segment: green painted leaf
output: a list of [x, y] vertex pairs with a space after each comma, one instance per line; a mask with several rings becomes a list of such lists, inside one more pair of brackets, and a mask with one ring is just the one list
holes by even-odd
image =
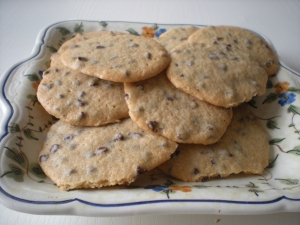
[[31, 139], [37, 140], [39, 139], [35, 137], [31, 130], [31, 129], [28, 128], [23, 130], [23, 134], [24, 134], [26, 138]]
[[267, 86], [266, 86], [268, 89], [273, 88], [274, 85], [273, 84], [271, 80], [268, 80], [267, 82]]
[[31, 74], [27, 74], [23, 76], [25, 76], [32, 82], [39, 81], [40, 80], [38, 75], [35, 73]]
[[84, 27], [83, 23], [82, 22], [79, 24], [76, 23], [73, 29], [75, 33], [80, 33], [81, 35], [84, 31], [83, 27]]
[[275, 93], [270, 93], [263, 102], [263, 104], [266, 103], [271, 103], [277, 99], [278, 97], [279, 96]]
[[270, 140], [269, 143], [271, 145], [282, 142], [285, 138], [277, 138]]
[[140, 36], [140, 34], [132, 28], [130, 28], [127, 30], [126, 31], [133, 35]]
[[9, 166], [10, 170], [5, 172], [5, 173], [0, 176], [0, 178], [4, 177], [4, 176], [12, 178], [16, 181], [19, 182], [23, 182], [24, 180], [24, 171], [18, 167], [13, 164], [9, 164]]
[[279, 128], [278, 128], [277, 123], [277, 121], [273, 120], [268, 120], [267, 124], [266, 124], [269, 129], [274, 130], [272, 129], [281, 129]]
[[48, 60], [50, 61], [46, 61], [44, 65], [47, 67], [45, 68], [49, 68], [50, 66], [50, 62], [52, 61]]
[[192, 187], [194, 188], [198, 188], [203, 189], [204, 188], [208, 188], [208, 186], [204, 185], [196, 185]]
[[300, 107], [298, 107], [294, 105], [290, 105], [287, 110], [289, 114], [290, 113], [296, 114], [300, 115]]
[[38, 101], [38, 100], [36, 95], [30, 95], [32, 94], [28, 95], [27, 94], [27, 98], [34, 102], [37, 101]]
[[245, 186], [251, 188], [257, 188], [259, 187], [254, 184], [255, 183], [249, 182], [250, 183], [245, 185]]
[[39, 178], [41, 179], [45, 179], [47, 177], [38, 163], [31, 163], [29, 169], [29, 171]]
[[300, 145], [297, 145], [299, 146], [295, 146], [292, 150], [287, 151], [286, 153], [293, 154], [299, 156], [300, 156]]
[[154, 30], [157, 30], [159, 27], [156, 23], [152, 26]]
[[49, 47], [49, 49], [52, 53], [56, 53], [57, 51], [57, 49], [51, 45], [52, 46], [46, 46], [48, 49]]
[[16, 123], [12, 123], [11, 126], [7, 126], [9, 127], [9, 132], [13, 134], [19, 132], [20, 132], [20, 128], [18, 124]]
[[275, 158], [272, 162], [269, 162], [269, 166], [268, 164], [267, 168], [273, 168], [275, 165], [275, 163], [279, 155], [278, 153]]
[[20, 152], [14, 148], [11, 148], [11, 149], [7, 147], [3, 147], [7, 150], [5, 150], [5, 154], [6, 156], [14, 161], [24, 168], [26, 168], [26, 163], [24, 154], [21, 152]]
[[256, 102], [253, 98], [247, 103], [254, 108], [257, 108], [256, 103]]
[[300, 93], [300, 89], [299, 88], [291, 87], [290, 87], [288, 91], [298, 93]]
[[99, 24], [104, 28], [109, 24], [104, 21], [99, 22]]
[[63, 36], [65, 36], [71, 33], [69, 30], [64, 27], [57, 27], [56, 30], [57, 28], [62, 35]]
[[275, 180], [279, 180], [281, 184], [282, 183], [288, 185], [295, 185], [299, 184], [299, 180], [297, 179], [283, 179], [275, 178]]
[[295, 125], [296, 124], [292, 123], [287, 127], [294, 127]]

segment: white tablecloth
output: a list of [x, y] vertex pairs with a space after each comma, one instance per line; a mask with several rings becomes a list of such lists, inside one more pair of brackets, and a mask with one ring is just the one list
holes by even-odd
[[[267, 0], [259, 1], [233, 0], [229, 1], [173, 0], [154, 0], [150, 1], [142, 0], [84, 0], [0, 0], [0, 76], [11, 66], [27, 58], [30, 54], [40, 29], [55, 22], [70, 19], [78, 19], [108, 21], [123, 21], [190, 24], [219, 25], [232, 25], [244, 27], [262, 33], [272, 41], [282, 61], [293, 70], [300, 72], [300, 0]], [[66, 216], [56, 216], [32, 215], [13, 211], [0, 205], [0, 224], [6, 225], [13, 224], [39, 225], [52, 224], [108, 224], [112, 225], [119, 224], [125, 225], [132, 224], [239, 224], [300, 224], [300, 213], [283, 213], [264, 215], [235, 216], [231, 215], [184, 215], [140, 216], [105, 218]]]

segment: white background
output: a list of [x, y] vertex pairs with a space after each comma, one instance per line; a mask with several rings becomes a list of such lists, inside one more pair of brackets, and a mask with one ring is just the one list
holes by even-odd
[[[159, 23], [199, 24], [208, 25], [232, 25], [239, 26], [257, 31], [268, 37], [274, 45], [282, 62], [295, 71], [300, 72], [300, 0], [228, 0], [212, 0], [208, 1], [192, 0], [91, 0], [0, 0], [0, 76], [13, 65], [29, 57], [39, 31], [44, 27], [59, 21], [71, 19], [78, 19], [108, 21], [125, 21]], [[139, 224], [143, 225], [150, 224], [228, 224], [293, 224], [300, 225], [300, 213], [282, 213], [266, 215], [233, 216], [217, 215], [187, 215], [139, 216], [106, 218], [66, 216], [56, 216], [32, 215], [15, 212], [0, 205], [0, 225], [21, 224], [31, 225], [62, 224], [103, 224], [116, 225]]]

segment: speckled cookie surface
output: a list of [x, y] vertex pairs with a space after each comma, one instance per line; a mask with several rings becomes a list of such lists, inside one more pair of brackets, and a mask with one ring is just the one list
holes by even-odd
[[132, 83], [124, 83], [125, 93], [125, 99], [129, 109], [129, 114], [133, 121], [137, 123], [142, 128], [150, 132], [158, 134], [180, 143], [194, 143], [209, 144], [214, 143], [221, 138], [231, 120], [232, 114], [232, 110], [211, 105], [185, 93], [174, 87], [167, 78], [164, 72], [154, 77], [143, 81]]
[[177, 27], [167, 31], [159, 36], [158, 41], [170, 52], [173, 48], [182, 43], [187, 42], [189, 36], [198, 30], [199, 30], [199, 28], [192, 26], [189, 26], [185, 27]]
[[[101, 35], [97, 37], [87, 37], [79, 39], [80, 41], [69, 47], [62, 46], [61, 59], [64, 65], [72, 69], [80, 72], [107, 80], [118, 82], [132, 82], [146, 79], [156, 75], [167, 67], [170, 61], [170, 58], [167, 51], [163, 46], [153, 39], [126, 34], [109, 33], [108, 35]], [[67, 42], [66, 46], [69, 45]]]
[[207, 43], [224, 46], [225, 49], [229, 44], [232, 49], [237, 48], [244, 52], [248, 54], [260, 64], [260, 66], [264, 68], [268, 75], [272, 75], [276, 73], [279, 68], [278, 58], [275, 51], [268, 45], [266, 41], [256, 34], [247, 30], [238, 27], [228, 26], [209, 26], [204, 28], [203, 28], [191, 35], [188, 40], [190, 42], [196, 42]]
[[57, 53], [51, 56], [51, 67], [44, 72], [43, 78], [38, 88], [37, 95], [39, 101], [48, 113], [70, 124], [78, 126], [98, 126], [109, 123], [115, 122], [123, 118], [129, 117], [128, 108], [124, 99], [124, 89], [123, 84], [104, 80], [74, 71], [64, 66], [60, 61], [60, 54]]
[[217, 106], [228, 107], [232, 107], [248, 101], [254, 96], [259, 96], [264, 94], [266, 90], [266, 85], [268, 77], [265, 71], [256, 61], [251, 59], [248, 55], [238, 50], [240, 49], [223, 48], [219, 45], [215, 45], [196, 43], [183, 43], [172, 50], [171, 55], [171, 62], [167, 70], [167, 75], [171, 82], [178, 88], [202, 100]]
[[138, 176], [144, 172], [152, 169], [170, 158], [170, 156], [175, 150], [178, 144], [163, 137], [151, 134], [142, 130], [134, 123], [129, 118], [120, 123], [112, 124], [100, 127], [76, 127], [60, 121], [56, 122], [50, 129], [43, 147], [38, 159], [41, 166], [46, 175], [60, 188], [64, 190], [87, 188], [96, 188], [120, 184], [128, 184], [134, 181]]
[[268, 136], [259, 122], [251, 112], [247, 109], [245, 105], [243, 105], [233, 108], [233, 118], [227, 130], [220, 140], [216, 144], [210, 145], [194, 145], [180, 144], [175, 152], [172, 156], [171, 159], [159, 166], [165, 173], [184, 181], [203, 181], [213, 177], [225, 177], [231, 174], [237, 174], [243, 172], [249, 174], [261, 174], [266, 166], [268, 166], [268, 157], [269, 151]]

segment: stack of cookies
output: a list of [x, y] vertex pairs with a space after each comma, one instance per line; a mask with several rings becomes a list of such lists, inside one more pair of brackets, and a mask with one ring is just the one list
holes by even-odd
[[222, 177], [241, 172], [255, 174], [261, 173], [268, 164], [268, 137], [260, 124], [243, 103], [255, 96], [264, 94], [268, 77], [278, 70], [278, 61], [274, 52], [260, 37], [246, 30], [235, 27], [221, 26], [204, 28], [188, 27], [179, 27], [162, 34], [158, 40], [114, 32], [94, 32], [76, 36], [62, 45], [58, 52], [51, 56], [51, 67], [45, 71], [37, 93], [38, 99], [48, 113], [60, 119], [50, 128], [38, 160], [46, 175], [59, 187], [64, 190], [99, 187], [132, 183], [140, 174], [157, 167], [167, 174], [184, 181], [199, 181], [218, 176]]

